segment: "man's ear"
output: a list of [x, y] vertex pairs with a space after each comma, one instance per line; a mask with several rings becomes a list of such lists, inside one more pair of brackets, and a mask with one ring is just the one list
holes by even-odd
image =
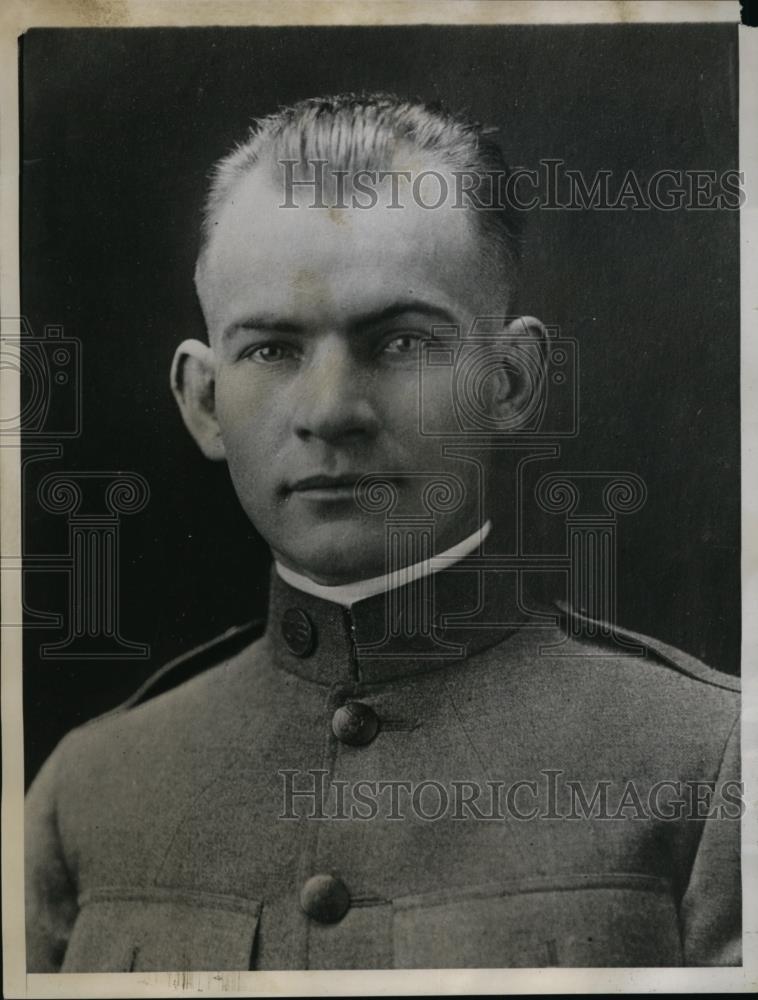
[[546, 332], [542, 323], [533, 316], [520, 316], [508, 324], [502, 334], [503, 341], [502, 363], [499, 367], [490, 401], [496, 419], [511, 431], [526, 430], [540, 414], [544, 401], [546, 368], [545, 355]]
[[185, 424], [205, 456], [216, 461], [225, 459], [225, 451], [215, 411], [215, 357], [212, 348], [197, 340], [185, 340], [176, 350], [171, 369], [171, 387], [180, 409]]

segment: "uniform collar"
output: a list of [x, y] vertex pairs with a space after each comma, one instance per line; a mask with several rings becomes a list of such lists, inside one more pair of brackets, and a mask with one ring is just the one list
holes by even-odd
[[267, 637], [272, 646], [275, 662], [284, 669], [317, 684], [355, 686], [380, 683], [461, 663], [467, 658], [493, 646], [510, 636], [523, 618], [518, 607], [516, 577], [512, 571], [485, 569], [479, 549], [436, 573], [427, 573], [408, 583], [358, 601], [347, 607], [291, 586], [272, 567]]
[[277, 562], [275, 566], [280, 577], [293, 588], [324, 600], [348, 608], [364, 600], [411, 583], [424, 577], [449, 568], [478, 549], [491, 532], [491, 521], [487, 520], [484, 525], [456, 545], [426, 560], [421, 561], [391, 573], [340, 586], [327, 586], [316, 583], [308, 578], [289, 569]]

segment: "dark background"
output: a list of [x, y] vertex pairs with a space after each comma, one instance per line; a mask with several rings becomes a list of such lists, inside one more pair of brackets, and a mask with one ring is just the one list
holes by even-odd
[[[132, 469], [150, 483], [150, 505], [121, 524], [121, 631], [126, 638], [150, 644], [149, 660], [65, 662], [40, 657], [40, 644], [61, 639], [64, 633], [27, 627], [25, 645], [25, 725], [28, 780], [65, 730], [122, 700], [167, 659], [265, 610], [267, 554], [234, 498], [225, 467], [204, 461], [182, 426], [167, 384], [175, 344], [204, 332], [192, 285], [197, 217], [208, 167], [243, 136], [250, 119], [305, 96], [351, 89], [382, 89], [446, 102], [496, 126], [510, 163], [531, 167], [552, 156], [588, 173], [610, 168], [617, 182], [632, 168], [644, 179], [660, 169], [723, 171], [737, 166], [737, 30], [732, 25], [64, 30], [33, 30], [22, 38], [22, 306], [36, 337], [51, 323], [82, 342], [82, 435], [64, 443], [63, 457], [27, 466], [25, 549], [38, 555], [66, 550], [66, 519], [41, 512], [35, 500], [36, 485], [45, 472]], [[737, 212], [707, 211], [541, 212], [529, 213], [522, 308], [578, 339], [581, 351], [581, 437], [565, 446], [559, 468], [629, 470], [642, 476], [650, 491], [645, 508], [620, 522], [618, 622], [675, 644], [727, 672], [738, 673], [740, 633], [739, 496], [739, 256]], [[59, 574], [29, 573], [26, 602], [39, 609], [65, 611], [66, 597]]]

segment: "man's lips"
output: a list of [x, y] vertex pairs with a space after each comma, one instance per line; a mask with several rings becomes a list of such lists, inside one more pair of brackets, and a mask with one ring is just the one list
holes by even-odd
[[355, 485], [361, 477], [361, 474], [349, 474], [329, 475], [320, 474], [302, 478], [288, 485], [287, 490], [290, 494], [294, 494], [310, 500], [353, 499]]

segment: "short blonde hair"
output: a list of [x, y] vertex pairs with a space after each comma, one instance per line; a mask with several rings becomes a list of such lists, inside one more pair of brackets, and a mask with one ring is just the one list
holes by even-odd
[[[434, 105], [382, 93], [344, 94], [306, 99], [253, 122], [246, 139], [213, 166], [203, 214], [198, 274], [216, 221], [234, 185], [264, 160], [274, 164], [287, 161], [303, 163], [326, 161], [333, 172], [388, 168], [399, 144], [405, 143], [418, 152], [432, 155], [449, 168], [469, 175], [508, 178], [510, 171], [491, 129]], [[517, 284], [521, 255], [521, 215], [511, 205], [499, 202], [480, 211], [474, 206], [483, 236], [488, 240], [507, 274], [506, 283], [512, 288]]]

